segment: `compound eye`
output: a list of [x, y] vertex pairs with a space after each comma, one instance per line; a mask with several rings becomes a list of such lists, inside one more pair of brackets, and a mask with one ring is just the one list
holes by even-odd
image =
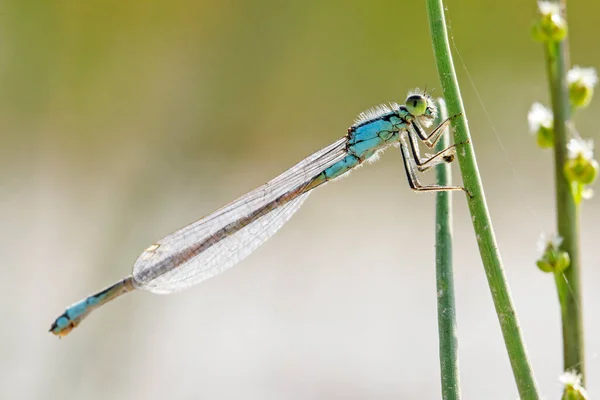
[[409, 113], [415, 116], [419, 116], [425, 114], [427, 107], [427, 101], [425, 97], [421, 95], [410, 95], [406, 100], [405, 105]]

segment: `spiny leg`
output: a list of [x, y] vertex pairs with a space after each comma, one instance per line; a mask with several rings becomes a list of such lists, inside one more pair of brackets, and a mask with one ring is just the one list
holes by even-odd
[[432, 167], [441, 163], [448, 163], [454, 160], [455, 145], [454, 144], [444, 149], [433, 155], [427, 155], [427, 159], [422, 159], [420, 155], [419, 147], [417, 138], [414, 132], [408, 129], [408, 133], [410, 149], [412, 152], [413, 158], [417, 166], [417, 168], [420, 172], [424, 172], [428, 170]]
[[462, 190], [466, 191], [463, 187], [455, 186], [429, 185], [422, 185], [419, 180], [416, 172], [417, 166], [415, 162], [411, 157], [408, 149], [409, 145], [407, 144], [403, 134], [400, 141], [400, 147], [401, 153], [403, 157], [404, 165], [410, 187], [416, 191], [447, 191]]
[[449, 125], [452, 119], [453, 118], [448, 118], [435, 127], [428, 136], [426, 133], [417, 121], [415, 120], [408, 126], [416, 132], [419, 137], [428, 148], [433, 148], [437, 143], [442, 136], [445, 130]]

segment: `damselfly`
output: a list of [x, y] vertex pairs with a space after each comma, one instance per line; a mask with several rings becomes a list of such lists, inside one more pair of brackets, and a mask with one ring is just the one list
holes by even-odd
[[455, 149], [453, 145], [431, 156], [422, 158], [419, 151], [419, 141], [432, 149], [451, 121], [445, 120], [428, 134], [422, 128], [431, 126], [436, 117], [437, 109], [428, 94], [417, 92], [409, 94], [404, 105], [391, 104], [379, 106], [360, 114], [345, 136], [305, 159], [274, 179], [205, 217], [171, 234], [147, 248], [135, 262], [132, 275], [93, 295], [73, 305], [54, 321], [50, 329], [54, 335], [65, 336], [82, 321], [91, 311], [121, 295], [140, 288], [155, 293], [169, 293], [186, 288], [223, 272], [243, 259], [255, 250], [285, 224], [299, 208], [313, 189], [345, 174], [367, 161], [376, 161], [379, 152], [390, 145], [399, 145], [410, 187], [417, 191], [432, 191], [463, 190], [455, 186], [421, 185], [416, 172], [423, 172], [440, 163], [451, 162], [454, 158]]

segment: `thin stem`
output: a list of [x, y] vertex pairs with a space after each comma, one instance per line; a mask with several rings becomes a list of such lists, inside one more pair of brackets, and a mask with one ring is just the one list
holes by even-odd
[[[571, 109], [566, 80], [566, 75], [569, 63], [568, 40], [564, 40], [558, 43], [552, 42], [547, 44], [545, 53], [554, 119], [554, 150], [557, 220], [557, 227], [558, 233], [563, 239], [561, 249], [570, 255], [570, 266], [563, 272], [555, 275], [555, 279], [561, 311], [563, 340], [563, 358], [564, 370], [573, 370], [581, 374], [583, 386], [585, 382], [584, 348], [581, 285], [581, 271], [579, 245], [579, 208], [574, 199], [570, 184], [564, 176], [563, 167], [567, 160], [568, 124]], [[566, 0], [561, 1], [564, 14], [566, 12]]]
[[[456, 314], [452, 256], [452, 201], [451, 192], [442, 191], [437, 193], [436, 202], [436, 277], [438, 320], [439, 350], [441, 375], [442, 399], [447, 400], [457, 400], [461, 399], [460, 392], [457, 331], [456, 326]], [[436, 166], [437, 184], [441, 186], [448, 186], [452, 184], [450, 164], [444, 163]], [[446, 119], [448, 115], [444, 99], [437, 99], [439, 114], [437, 124]], [[449, 146], [449, 132], [444, 132], [436, 147], [436, 151], [441, 151]]]
[[442, 0], [427, 0], [430, 28], [438, 72], [450, 115], [460, 115], [452, 121], [455, 128], [454, 141], [457, 145], [457, 154], [463, 179], [464, 186], [468, 193], [467, 200], [482, 260], [506, 346], [519, 393], [522, 399], [538, 399], [539, 395], [520, 329], [508, 286], [486, 203], [484, 193], [479, 174], [455, 71], [452, 60], [444, 16]]

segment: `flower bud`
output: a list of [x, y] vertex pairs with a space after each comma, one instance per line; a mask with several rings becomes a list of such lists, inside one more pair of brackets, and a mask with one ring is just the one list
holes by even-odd
[[588, 400], [587, 390], [582, 386], [581, 375], [575, 372], [571, 371], [565, 371], [559, 378], [559, 380], [563, 386], [564, 390], [562, 400]]
[[531, 108], [528, 114], [528, 118], [530, 133], [536, 135], [536, 142], [540, 148], [552, 148], [554, 144], [554, 139], [553, 116], [552, 112], [541, 104], [536, 102], [537, 103], [532, 104]]
[[567, 72], [567, 80], [569, 91], [569, 98], [572, 105], [577, 108], [583, 108], [588, 106], [593, 96], [595, 86], [598, 82], [598, 77], [595, 68], [582, 68], [576, 66]]
[[560, 245], [563, 239], [557, 235], [550, 235], [542, 234], [538, 242], [538, 249], [541, 254], [540, 258], [535, 262], [539, 269], [545, 272], [561, 273], [569, 267], [570, 263], [570, 258], [567, 252], [560, 250]]
[[536, 139], [537, 145], [541, 148], [552, 148], [554, 145], [554, 131], [553, 127], [548, 128], [548, 127], [541, 126], [538, 130], [536, 135]]
[[584, 159], [581, 155], [573, 159], [571, 159], [566, 162], [563, 169], [566, 178], [571, 182], [576, 182], [585, 185], [591, 184], [596, 179], [599, 166], [597, 161], [593, 159], [589, 160]]
[[538, 1], [539, 19], [534, 24], [532, 28], [532, 36], [536, 41], [543, 42], [553, 41], [556, 42], [563, 40], [567, 34], [567, 25], [566, 21], [561, 14], [560, 6], [559, 4], [547, 1]]
[[599, 167], [598, 163], [593, 157], [593, 141], [580, 138], [574, 138], [576, 139], [571, 139], [567, 145], [568, 155], [568, 159], [565, 163], [563, 170], [564, 174], [568, 181], [578, 183], [584, 185], [589, 185], [596, 179]]

